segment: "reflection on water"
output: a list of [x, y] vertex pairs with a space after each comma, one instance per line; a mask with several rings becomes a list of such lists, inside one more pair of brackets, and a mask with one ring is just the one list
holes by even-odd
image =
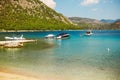
[[[26, 43], [25, 42], [24, 47], [20, 48], [10, 49], [0, 47], [0, 67], [5, 67], [19, 73], [26, 73], [30, 75], [34, 75], [38, 77], [39, 77], [39, 75], [41, 80], [45, 79], [46, 80], [120, 80], [120, 48], [119, 50], [120, 44], [120, 40], [119, 35], [120, 37], [120, 32], [112, 31], [111, 30], [110, 35], [107, 31], [103, 33], [105, 34], [96, 31], [91, 37], [80, 36], [81, 31], [75, 31], [71, 32], [68, 32], [71, 34], [71, 38], [67, 39], [58, 39], [60, 40], [52, 39], [44, 39], [43, 36], [50, 33], [46, 32], [30, 33], [23, 34], [27, 35], [30, 34], [29, 37], [34, 37], [34, 39], [36, 34], [38, 39], [38, 41], [34, 43]], [[41, 35], [41, 36], [37, 36], [39, 35]]]
[[12, 48], [7, 48], [6, 51], [7, 54], [8, 52], [7, 56], [12, 58], [14, 60], [18, 58], [17, 54], [15, 53], [19, 52], [20, 48], [14, 48], [10, 49]]
[[17, 55], [16, 52], [17, 54], [20, 50], [20, 48], [6, 48], [5, 51], [6, 49], [6, 53], [9, 53], [6, 55], [14, 59], [17, 59]]
[[58, 41], [58, 45], [61, 46], [62, 42], [62, 40], [60, 39], [56, 40]]
[[21, 49], [19, 48], [6, 48], [5, 51], [6, 49], [7, 53], [15, 53]]
[[46, 42], [51, 45], [54, 45], [55, 39], [53, 38], [49, 38], [44, 40], [46, 41]]

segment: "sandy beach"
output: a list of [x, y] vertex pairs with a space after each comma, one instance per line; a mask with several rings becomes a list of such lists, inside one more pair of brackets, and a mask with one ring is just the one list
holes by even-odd
[[11, 73], [4, 72], [0, 72], [0, 80], [40, 80], [32, 77], [29, 77], [21, 75], [19, 75]]
[[27, 75], [17, 73], [12, 71], [5, 68], [3, 69], [2, 67], [0, 70], [0, 80], [40, 80], [38, 78], [31, 76], [33, 77], [29, 76], [25, 76]]

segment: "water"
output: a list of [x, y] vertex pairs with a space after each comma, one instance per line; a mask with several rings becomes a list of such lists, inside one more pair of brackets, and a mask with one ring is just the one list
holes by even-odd
[[25, 43], [23, 48], [17, 48], [13, 49], [0, 47], [0, 68], [3, 69], [1, 68], [9, 69], [16, 72], [17, 73], [21, 73], [28, 74], [34, 76], [39, 77], [40, 80], [120, 80], [120, 31], [118, 30], [114, 30], [109, 31], [105, 30], [101, 31], [94, 30], [92, 36], [84, 36], [85, 32], [86, 31], [64, 31], [70, 34], [70, 38], [61, 40], [52, 39], [54, 40], [48, 40], [44, 39], [44, 36], [48, 34], [52, 34], [56, 35], [62, 32], [62, 31], [57, 31], [37, 32], [21, 32], [17, 33], [13, 32], [7, 33], [0, 33], [0, 39], [4, 41], [4, 36], [10, 36], [18, 34], [23, 34], [25, 38], [32, 39], [37, 39], [38, 41], [34, 43]]

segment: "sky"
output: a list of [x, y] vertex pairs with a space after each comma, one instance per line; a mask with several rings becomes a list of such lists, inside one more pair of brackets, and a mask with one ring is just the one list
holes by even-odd
[[120, 0], [40, 0], [50, 7], [55, 10], [59, 13], [61, 13], [67, 17], [81, 17], [85, 18], [100, 19], [98, 20], [103, 19], [120, 19]]

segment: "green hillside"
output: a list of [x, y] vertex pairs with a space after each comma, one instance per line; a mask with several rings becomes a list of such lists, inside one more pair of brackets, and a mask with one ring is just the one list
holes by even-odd
[[58, 13], [52, 9], [47, 6], [39, 0], [1, 0], [0, 3], [0, 30], [60, 30], [73, 29], [77, 29], [77, 27], [72, 24], [68, 19], [61, 14]]

